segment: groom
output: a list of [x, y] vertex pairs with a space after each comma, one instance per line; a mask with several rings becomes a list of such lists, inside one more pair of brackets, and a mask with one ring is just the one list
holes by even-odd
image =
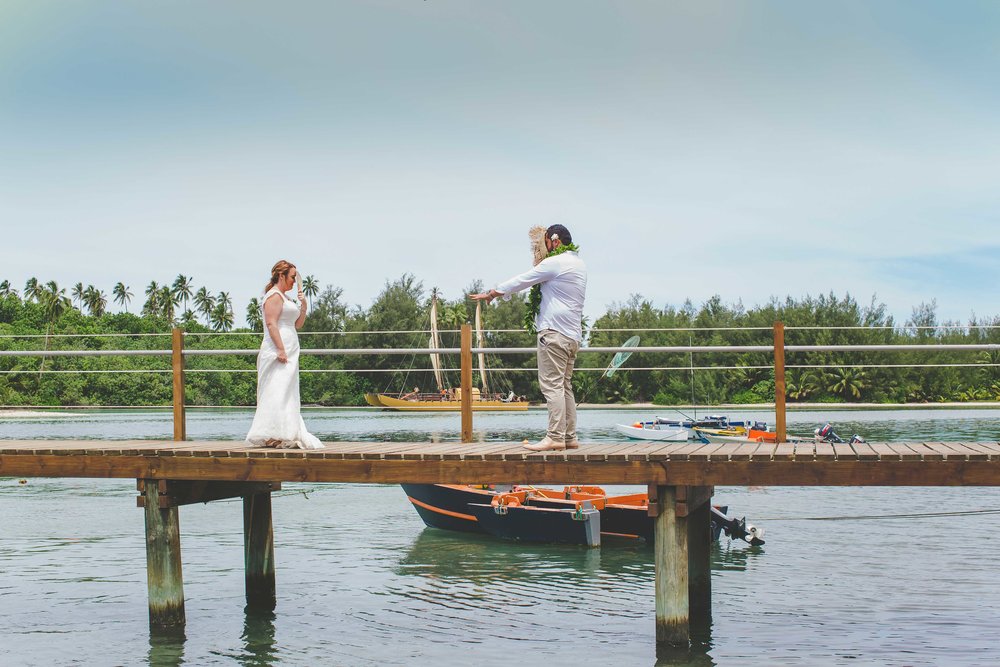
[[511, 294], [535, 286], [540, 293], [533, 293], [528, 300], [529, 309], [538, 308], [533, 314], [533, 327], [537, 334], [539, 384], [548, 407], [548, 427], [546, 437], [537, 443], [524, 445], [528, 450], [539, 451], [579, 448], [576, 431], [576, 405], [571, 382], [577, 353], [582, 340], [582, 316], [587, 280], [587, 271], [567, 227], [557, 224], [544, 229], [544, 251], [539, 247], [535, 257], [542, 256], [533, 269], [501, 283], [489, 291], [470, 295], [473, 300], [490, 302], [499, 295], [509, 300]]

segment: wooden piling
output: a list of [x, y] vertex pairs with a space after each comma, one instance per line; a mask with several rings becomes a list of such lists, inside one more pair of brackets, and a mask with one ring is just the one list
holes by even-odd
[[689, 641], [689, 581], [687, 517], [678, 517], [677, 512], [677, 486], [658, 486], [656, 487], [657, 515], [654, 520], [656, 635], [657, 643], [677, 645], [686, 645]]
[[185, 625], [185, 618], [178, 509], [174, 507], [160, 509], [158, 482], [147, 478], [143, 484], [146, 544], [149, 617], [150, 625], [155, 628], [166, 628], [179, 627]]
[[183, 348], [184, 333], [182, 329], [174, 328], [172, 332], [172, 364], [173, 386], [173, 411], [174, 441], [186, 441], [185, 388]]
[[709, 493], [709, 500], [696, 507], [690, 508], [688, 515], [688, 579], [689, 589], [690, 623], [692, 627], [704, 631], [711, 627], [711, 551], [712, 547], [711, 520], [711, 494]]
[[249, 494], [243, 497], [246, 599], [248, 607], [258, 610], [271, 610], [275, 607], [276, 599], [272, 515], [271, 510], [271, 492]]
[[472, 351], [472, 334], [471, 325], [467, 323], [461, 326], [461, 350], [460, 361], [461, 373], [460, 377], [461, 385], [461, 443], [471, 443], [473, 439], [472, 426]]
[[784, 324], [779, 321], [774, 323], [774, 358], [775, 380], [775, 404], [776, 420], [775, 429], [777, 442], [782, 443], [787, 441], [786, 426], [786, 401], [785, 358]]

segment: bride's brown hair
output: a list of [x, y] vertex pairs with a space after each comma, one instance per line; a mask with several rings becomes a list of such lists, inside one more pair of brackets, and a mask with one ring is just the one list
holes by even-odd
[[281, 276], [287, 276], [289, 272], [292, 268], [296, 268], [295, 265], [285, 260], [280, 260], [272, 267], [271, 274], [271, 278], [264, 291], [265, 293], [271, 290], [278, 282]]

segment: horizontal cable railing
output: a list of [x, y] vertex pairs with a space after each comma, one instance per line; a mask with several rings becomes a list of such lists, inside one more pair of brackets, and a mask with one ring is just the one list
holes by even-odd
[[[804, 352], [875, 352], [950, 351], [1000, 351], [1000, 344], [983, 343], [979, 344], [885, 344], [863, 345], [784, 345], [785, 353]], [[774, 346], [762, 345], [732, 345], [690, 346], [640, 346], [632, 347], [618, 346], [580, 347], [578, 354], [605, 354], [623, 352], [642, 353], [691, 354], [714, 353], [774, 353]], [[408, 355], [428, 355], [433, 354], [456, 355], [462, 353], [462, 348], [421, 348], [301, 348], [301, 354], [321, 356]], [[170, 349], [148, 350], [0, 350], [0, 357], [89, 357], [112, 356], [172, 356]], [[259, 348], [240, 348], [236, 349], [184, 349], [182, 353], [184, 357], [203, 356], [243, 356], [259, 354]], [[472, 347], [469, 351], [473, 354], [511, 355], [516, 354], [533, 354], [537, 352], [537, 347], [482, 348]]]
[[[922, 358], [920, 363], [872, 363], [870, 358], [833, 364], [830, 358], [795, 357], [812, 353], [896, 355], [902, 353], [1000, 353], [1000, 343], [981, 343], [928, 342], [928, 337], [913, 336], [898, 344], [869, 343], [855, 344], [787, 344], [784, 337], [788, 330], [877, 329], [882, 327], [784, 327], [779, 323], [773, 327], [773, 344], [755, 345], [694, 344], [682, 345], [611, 346], [597, 345], [579, 348], [579, 356], [623, 354], [686, 355], [688, 364], [630, 366], [627, 370], [640, 372], [773, 371], [777, 432], [784, 438], [785, 369], [995, 368], [1000, 365], [998, 356], [980, 357], [984, 363], [969, 363], [960, 357]], [[260, 348], [248, 340], [228, 339], [235, 347], [227, 349], [211, 342], [215, 336], [242, 336], [259, 340], [261, 333], [227, 332], [185, 333], [178, 329], [169, 334], [77, 334], [0, 336], [4, 339], [45, 339], [47, 348], [52, 339], [98, 339], [107, 338], [171, 338], [171, 345], [162, 349], [58, 349], [0, 350], [0, 360], [37, 359], [39, 368], [29, 369], [7, 363], [0, 375], [95, 375], [128, 374], [173, 375], [173, 403], [176, 439], [184, 439], [184, 375], [197, 374], [257, 373], [256, 367], [241, 361], [238, 368], [199, 368], [203, 363], [194, 363], [198, 357], [256, 357]], [[464, 440], [471, 432], [472, 370], [474, 355], [536, 355], [536, 346], [498, 347], [493, 346], [473, 347], [470, 326], [462, 327], [460, 347], [330, 347], [300, 348], [302, 357], [427, 357], [431, 355], [458, 355], [462, 364], [440, 370], [461, 375], [462, 395], [462, 431]], [[78, 369], [59, 367], [57, 360], [51, 363], [56, 368], [45, 368], [46, 359], [146, 357], [170, 362], [149, 364], [152, 368], [94, 368], [92, 363]], [[299, 369], [302, 374], [387, 373], [427, 373], [431, 368], [306, 368]], [[711, 329], [604, 329], [599, 331], [766, 331], [763, 327], [720, 327]], [[694, 355], [761, 355], [747, 358], [744, 364], [731, 357], [725, 363], [694, 364]], [[300, 332], [300, 335], [402, 334], [429, 333], [422, 330], [358, 332]], [[994, 325], [964, 325], [960, 327], [883, 327], [901, 330], [995, 329]], [[490, 368], [490, 374], [534, 373], [538, 370], [532, 365], [518, 368]], [[584, 374], [605, 373], [605, 367], [590, 363], [575, 370]], [[786, 354], [799, 363], [785, 364]], [[500, 329], [492, 333], [523, 331]]]

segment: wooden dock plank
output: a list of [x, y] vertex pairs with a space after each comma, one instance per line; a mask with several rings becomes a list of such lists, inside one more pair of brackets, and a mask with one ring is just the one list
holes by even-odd
[[937, 461], [944, 460], [944, 455], [941, 453], [936, 451], [925, 443], [906, 443], [908, 447], [916, 453], [920, 455], [922, 461]]
[[[794, 443], [793, 457], [796, 461], [815, 460], [815, 444], [811, 442], [802, 442], [800, 443]], [[830, 453], [832, 458], [832, 447]]]
[[963, 443], [964, 446], [976, 452], [981, 456], [986, 458], [982, 459], [978, 458], [969, 460], [991, 460], [989, 459], [1000, 457], [1000, 452], [996, 452], [983, 443]]
[[706, 444], [699, 441], [690, 441], [686, 443], [672, 443], [664, 447], [663, 450], [667, 455], [669, 461], [686, 461], [691, 454], [704, 447]]
[[876, 443], [868, 443], [869, 448], [875, 453], [879, 460], [890, 461], [895, 461], [902, 460], [899, 451], [891, 445], [886, 443]]
[[713, 451], [709, 456], [709, 460], [729, 460], [732, 455], [740, 450], [755, 449], [758, 443], [724, 443], [721, 447]]
[[694, 461], [708, 461], [711, 453], [717, 450], [724, 445], [721, 443], [695, 443], [699, 445], [687, 454], [687, 460]]
[[832, 443], [834, 454], [837, 459], [852, 458], [858, 458], [853, 448], [848, 443]]
[[859, 460], [878, 460], [878, 455], [869, 443], [854, 443], [850, 445], [853, 449], [856, 455]]
[[[775, 446], [771, 458], [776, 461], [787, 461], [794, 460], [795, 454], [795, 449], [796, 445], [792, 443], [780, 443]], [[808, 458], [812, 457], [811, 450]]]

